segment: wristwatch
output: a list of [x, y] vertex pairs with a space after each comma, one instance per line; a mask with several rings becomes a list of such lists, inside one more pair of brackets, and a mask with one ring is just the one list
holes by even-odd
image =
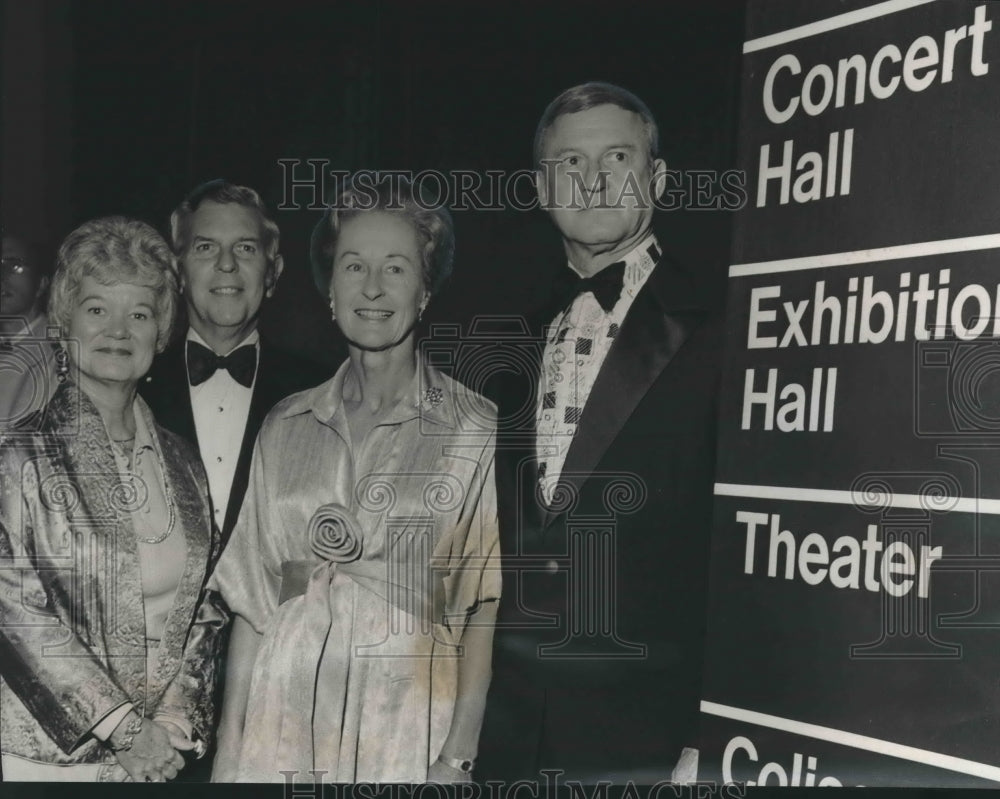
[[453, 769], [468, 774], [472, 772], [475, 765], [475, 760], [468, 759], [452, 758], [440, 754], [439, 761]]

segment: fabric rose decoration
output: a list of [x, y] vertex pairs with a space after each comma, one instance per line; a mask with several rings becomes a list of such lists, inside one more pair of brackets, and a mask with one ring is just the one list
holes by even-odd
[[318, 508], [314, 513], [309, 523], [308, 533], [312, 551], [326, 561], [338, 563], [348, 563], [358, 559], [362, 552], [362, 539], [357, 521], [347, 508], [339, 504], [329, 503]]

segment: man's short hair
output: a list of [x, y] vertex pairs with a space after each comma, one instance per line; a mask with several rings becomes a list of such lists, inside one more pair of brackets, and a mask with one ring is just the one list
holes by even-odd
[[68, 235], [59, 249], [55, 274], [52, 281], [48, 310], [49, 318], [62, 327], [64, 334], [68, 331], [83, 279], [89, 275], [101, 284], [110, 286], [122, 283], [149, 287], [153, 291], [155, 299], [154, 315], [157, 328], [156, 352], [163, 352], [169, 340], [177, 314], [177, 279], [174, 268], [174, 257], [165, 241], [151, 225], [141, 221], [115, 216], [91, 220], [79, 226]]
[[209, 201], [221, 204], [233, 203], [255, 210], [260, 217], [262, 232], [262, 246], [269, 264], [273, 264], [278, 254], [280, 239], [280, 232], [276, 223], [271, 218], [265, 203], [256, 191], [248, 187], [236, 185], [222, 179], [215, 179], [202, 184], [195, 188], [172, 213], [170, 219], [171, 245], [175, 254], [180, 259], [190, 245], [190, 219], [204, 201]]
[[343, 222], [368, 211], [383, 211], [400, 214], [409, 220], [416, 230], [422, 258], [422, 275], [424, 288], [434, 297], [452, 272], [455, 242], [453, 222], [449, 211], [440, 204], [427, 202], [427, 198], [406, 178], [392, 179], [392, 173], [382, 176], [375, 173], [373, 182], [359, 182], [359, 176], [372, 173], [358, 173], [329, 207], [312, 232], [310, 252], [314, 280], [321, 294], [328, 299], [333, 269], [333, 259]]
[[658, 127], [652, 114], [646, 104], [634, 94], [623, 88], [606, 82], [588, 82], [565, 90], [547, 106], [536, 128], [533, 149], [535, 167], [540, 167], [545, 136], [548, 130], [560, 116], [589, 110], [598, 106], [610, 104], [639, 115], [644, 125], [649, 146], [649, 156], [652, 161], [658, 154]]

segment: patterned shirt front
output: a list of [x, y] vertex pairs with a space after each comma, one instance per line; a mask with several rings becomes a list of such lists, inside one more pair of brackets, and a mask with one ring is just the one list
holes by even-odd
[[536, 417], [537, 427], [536, 452], [539, 462], [539, 481], [544, 502], [550, 503], [563, 468], [566, 456], [585, 406], [598, 374], [633, 301], [660, 258], [660, 251], [655, 236], [651, 234], [624, 257], [625, 266], [623, 287], [619, 299], [610, 312], [605, 312], [591, 292], [579, 294], [565, 311], [560, 312], [546, 330], [546, 343], [543, 355], [543, 372], [536, 401]]

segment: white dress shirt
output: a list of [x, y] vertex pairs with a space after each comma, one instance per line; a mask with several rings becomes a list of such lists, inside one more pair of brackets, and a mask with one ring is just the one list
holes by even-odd
[[[196, 433], [201, 458], [206, 469], [215, 522], [221, 530], [224, 522], [234, 476], [242, 444], [257, 375], [255, 369], [254, 382], [250, 387], [241, 386], [225, 369], [219, 369], [203, 383], [189, 388]], [[234, 350], [242, 346], [255, 345], [258, 367], [260, 354], [258, 330], [253, 330]], [[190, 327], [186, 341], [193, 341], [211, 349], [194, 329]], [[187, 363], [185, 346], [185, 368]], [[230, 353], [216, 353], [224, 356]]]

